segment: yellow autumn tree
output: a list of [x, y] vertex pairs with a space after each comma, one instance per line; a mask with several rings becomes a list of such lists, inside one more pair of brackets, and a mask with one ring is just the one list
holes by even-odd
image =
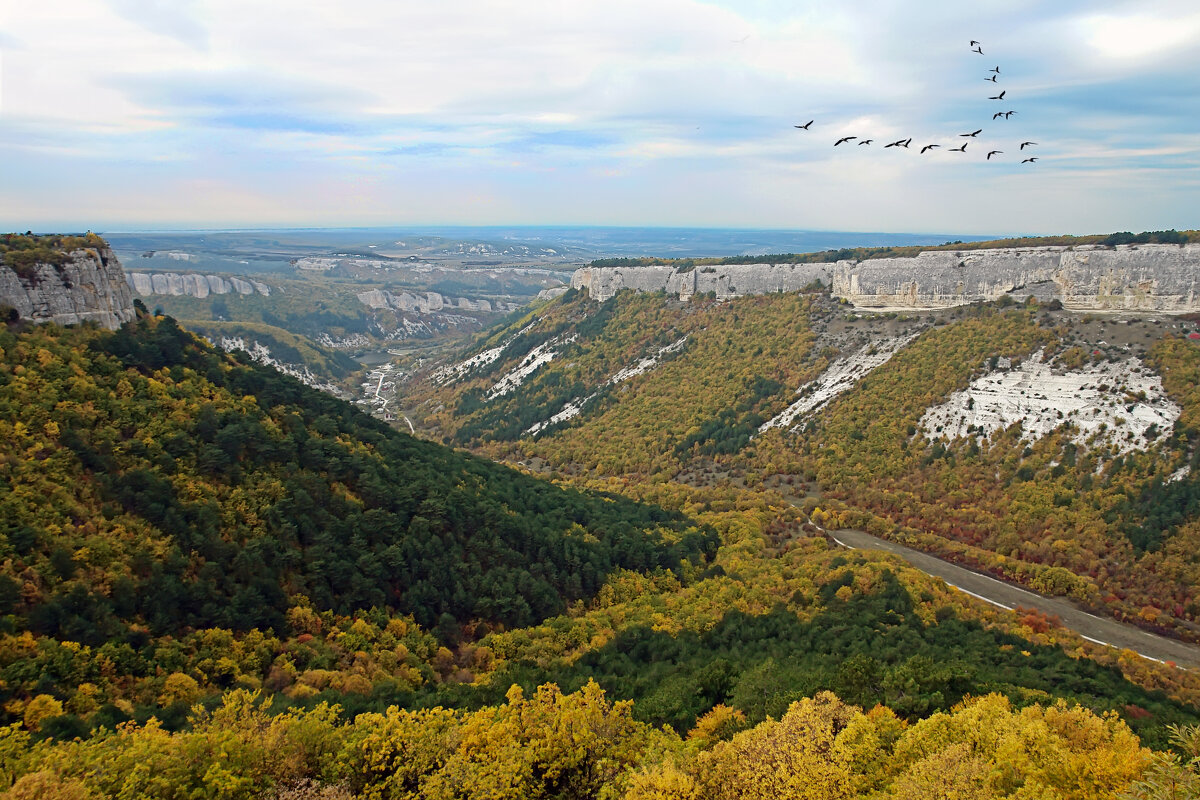
[[794, 703], [779, 721], [768, 720], [699, 755], [697, 765], [702, 797], [708, 800], [836, 800], [853, 796], [853, 778], [848, 754], [836, 746], [838, 736], [860, 712], [827, 691]]

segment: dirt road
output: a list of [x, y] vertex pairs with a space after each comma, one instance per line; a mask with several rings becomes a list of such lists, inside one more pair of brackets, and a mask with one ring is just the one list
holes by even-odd
[[942, 560], [928, 554], [878, 538], [861, 531], [842, 530], [826, 532], [839, 545], [853, 549], [876, 549], [899, 555], [917, 569], [940, 578], [961, 591], [992, 604], [1010, 610], [1018, 607], [1035, 609], [1058, 617], [1063, 625], [1092, 642], [1134, 651], [1146, 658], [1175, 664], [1189, 669], [1200, 668], [1200, 647], [1157, 635], [1115, 620], [1097, 616], [1082, 610], [1062, 599], [1046, 597]]

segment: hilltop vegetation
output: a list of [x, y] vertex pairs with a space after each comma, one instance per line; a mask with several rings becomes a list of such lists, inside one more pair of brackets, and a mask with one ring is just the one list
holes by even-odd
[[0, 235], [0, 263], [10, 268], [23, 277], [32, 276], [35, 265], [41, 263], [56, 267], [60, 267], [68, 261], [70, 252], [80, 249], [97, 249], [107, 247], [107, 243], [100, 237], [88, 231], [84, 236], [17, 234], [13, 233]]
[[237, 691], [212, 713], [196, 713], [190, 732], [169, 737], [154, 727], [109, 732], [78, 744], [30, 744], [28, 735], [10, 731], [1, 768], [17, 780], [9, 797], [189, 797], [252, 798], [273, 791], [283, 798], [592, 798], [597, 797], [771, 800], [782, 797], [839, 800], [865, 796], [912, 799], [941, 796], [1111, 798], [1142, 774], [1152, 757], [1117, 719], [1062, 704], [1014, 711], [1001, 697], [986, 697], [910, 726], [881, 707], [867, 712], [826, 693], [793, 704], [784, 716], [744, 731], [744, 719], [724, 708], [716, 710], [684, 738], [633, 720], [628, 702], [611, 702], [593, 682], [576, 693], [563, 694], [551, 684], [528, 696], [515, 688], [501, 705], [464, 714], [442, 709], [363, 714], [344, 724], [328, 706], [275, 718], [264, 712], [255, 695]]

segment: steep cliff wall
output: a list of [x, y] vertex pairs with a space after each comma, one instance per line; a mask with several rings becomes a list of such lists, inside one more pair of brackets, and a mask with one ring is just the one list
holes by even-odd
[[905, 310], [946, 307], [996, 299], [1007, 294], [1060, 300], [1066, 307], [1081, 310], [1138, 310], [1182, 313], [1200, 310], [1196, 284], [1200, 274], [1200, 245], [1164, 245], [1146, 244], [1106, 248], [1097, 246], [994, 249], [967, 251], [926, 251], [912, 258], [890, 258], [820, 264], [765, 264], [706, 266], [679, 273], [669, 266], [622, 268], [584, 268], [574, 273], [572, 287], [587, 290], [593, 298], [603, 301], [626, 287], [639, 291], [663, 291], [683, 297], [713, 291], [718, 297], [800, 290], [818, 279], [836, 296], [866, 308]]
[[0, 305], [14, 308], [21, 318], [41, 322], [53, 322], [66, 325], [89, 321], [113, 329], [134, 318], [133, 297], [118, 259], [109, 248], [83, 248], [71, 252], [62, 266], [39, 263], [20, 275], [7, 266], [0, 265]]
[[665, 291], [685, 299], [695, 294], [715, 293], [718, 298], [726, 298], [740, 295], [798, 291], [818, 280], [828, 287], [832, 279], [832, 264], [748, 264], [697, 267], [685, 272], [678, 272], [671, 266], [655, 266], [623, 268], [585, 268], [575, 271], [570, 285], [577, 289], [587, 289], [593, 298], [602, 301], [627, 288], [637, 291]]
[[227, 278], [216, 275], [207, 275], [192, 273], [151, 273], [127, 272], [126, 277], [130, 287], [141, 296], [160, 295], [187, 296], [198, 298], [204, 298], [212, 294], [220, 295], [235, 292], [243, 295], [258, 294], [270, 296], [271, 287], [258, 281], [236, 277]]

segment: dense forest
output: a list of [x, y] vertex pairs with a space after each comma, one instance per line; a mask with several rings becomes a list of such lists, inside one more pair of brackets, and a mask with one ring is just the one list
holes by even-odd
[[[366, 612], [376, 613], [375, 637], [386, 631], [394, 650], [420, 625], [451, 644], [493, 629], [533, 624], [595, 594], [613, 570], [665, 571], [687, 581], [703, 571], [717, 548], [717, 533], [678, 514], [622, 498], [561, 488], [489, 462], [412, 438], [288, 377], [217, 352], [168, 318], [144, 316], [119, 331], [39, 329], [0, 331], [0, 558], [0, 607], [7, 630], [0, 651], [7, 714], [19, 716], [33, 695], [63, 693], [67, 702], [90, 690], [94, 701], [126, 698], [137, 677], [153, 675], [166, 663], [203, 662], [202, 652], [259, 638], [253, 659], [274, 658], [281, 646], [274, 636], [302, 637]], [[232, 651], [203, 677], [211, 684], [234, 681], [241, 670]], [[107, 673], [117, 681], [108, 689], [90, 679]], [[392, 672], [402, 671], [406, 657], [392, 655]], [[164, 641], [180, 655], [165, 657]]]

